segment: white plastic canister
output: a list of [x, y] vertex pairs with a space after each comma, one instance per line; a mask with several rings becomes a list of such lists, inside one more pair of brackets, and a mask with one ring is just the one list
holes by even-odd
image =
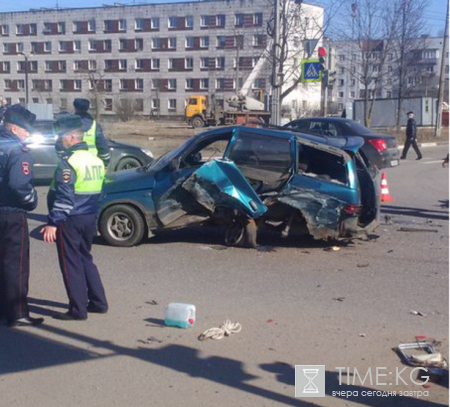
[[188, 328], [193, 326], [195, 322], [195, 313], [196, 309], [194, 305], [190, 304], [180, 303], [170, 303], [166, 306], [165, 313], [165, 324], [168, 326], [175, 326], [183, 328]]

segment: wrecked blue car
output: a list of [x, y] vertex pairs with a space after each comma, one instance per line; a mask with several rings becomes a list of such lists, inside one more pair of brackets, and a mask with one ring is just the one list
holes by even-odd
[[138, 244], [146, 237], [151, 237], [156, 231], [182, 228], [209, 223], [225, 225], [225, 244], [232, 246], [255, 247], [258, 231], [267, 228], [279, 231], [285, 237], [307, 234], [317, 239], [339, 239], [364, 237], [376, 228], [379, 199], [374, 176], [366, 166], [358, 152], [364, 141], [357, 137], [329, 140], [324, 138], [292, 132], [241, 126], [231, 126], [205, 132], [192, 138], [147, 166], [109, 175], [105, 181], [99, 218], [100, 235], [111, 245], [126, 247]]

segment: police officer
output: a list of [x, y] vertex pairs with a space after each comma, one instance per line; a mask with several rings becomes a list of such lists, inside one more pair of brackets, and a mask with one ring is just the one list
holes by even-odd
[[417, 160], [422, 160], [422, 155], [419, 148], [417, 144], [417, 126], [416, 122], [414, 118], [414, 113], [411, 111], [407, 113], [408, 119], [406, 129], [406, 138], [404, 147], [402, 152], [401, 159], [406, 159], [407, 154], [410, 146], [412, 146], [417, 155]]
[[110, 152], [108, 144], [101, 125], [88, 113], [90, 107], [90, 103], [88, 99], [78, 98], [74, 100], [73, 105], [75, 109], [75, 114], [81, 117], [83, 124], [84, 137], [83, 141], [87, 143], [90, 152], [99, 157], [104, 163], [106, 168], [108, 166], [110, 159]]
[[35, 120], [36, 116], [19, 104], [9, 107], [5, 112], [4, 123], [0, 128], [0, 318], [6, 318], [8, 326], [35, 326], [41, 324], [44, 318], [30, 318], [27, 301], [30, 265], [29, 258], [29, 238], [27, 218], [26, 212], [36, 209], [38, 201], [37, 194], [33, 184], [33, 163], [30, 154], [22, 142], [27, 138]]
[[98, 209], [98, 200], [101, 192], [105, 171], [103, 162], [88, 151], [88, 145], [83, 140], [83, 124], [81, 118], [76, 115], [66, 115], [61, 117], [55, 122], [54, 129], [65, 152], [59, 163], [47, 197], [49, 210], [48, 221], [47, 225], [40, 230], [45, 241], [51, 243], [56, 241], [60, 267], [69, 301], [69, 309], [67, 313], [54, 315], [54, 318], [64, 320], [86, 320], [88, 312], [107, 313], [108, 306], [103, 285], [97, 268], [93, 261], [91, 253], [92, 242], [96, 232], [96, 220]]

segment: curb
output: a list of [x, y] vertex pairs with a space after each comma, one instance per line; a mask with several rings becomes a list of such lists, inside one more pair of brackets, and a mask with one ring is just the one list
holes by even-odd
[[[434, 147], [440, 145], [447, 145], [450, 143], [447, 141], [445, 142], [436, 142], [422, 143], [418, 143], [418, 146], [424, 148], [430, 147]], [[404, 147], [404, 145], [398, 145], [398, 148], [403, 149]]]

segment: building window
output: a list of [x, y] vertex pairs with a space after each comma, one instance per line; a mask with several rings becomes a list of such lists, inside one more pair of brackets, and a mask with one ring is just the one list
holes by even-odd
[[159, 18], [151, 18], [151, 29], [159, 29], [160, 27], [160, 22]]
[[59, 52], [66, 52], [67, 50], [67, 43], [64, 41], [60, 41], [59, 44]]
[[344, 79], [339, 79], [338, 82], [338, 86], [344, 86]]
[[339, 67], [339, 74], [341, 74], [341, 75], [345, 73], [345, 68], [343, 67]]
[[12, 86], [12, 81], [8, 79], [5, 79], [4, 82], [4, 89], [6, 90], [10, 90]]
[[10, 70], [10, 62], [8, 61], [3, 61], [2, 64], [2, 70], [4, 73], [8, 72], [9, 74]]
[[22, 42], [18, 42], [20, 43], [17, 43], [17, 52], [23, 52], [24, 50], [24, 44]]
[[177, 17], [169, 17], [168, 20], [168, 28], [177, 28]]
[[185, 89], [188, 90], [192, 90], [193, 88], [193, 79], [186, 79], [185, 82]]
[[17, 80], [17, 87], [19, 90], [23, 90], [25, 87], [25, 81], [21, 79]]
[[80, 52], [81, 50], [81, 41], [73, 41], [73, 50], [77, 52]]
[[186, 17], [185, 18], [185, 27], [188, 28], [193, 28], [193, 18], [192, 16], [188, 16]]
[[119, 51], [124, 52], [122, 51], [126, 51], [127, 47], [127, 40], [123, 39], [120, 39], [119, 42]]
[[127, 69], [127, 61], [126, 59], [123, 59], [119, 60], [119, 70], [121, 70], [126, 71]]
[[112, 47], [112, 43], [111, 40], [104, 40], [104, 50], [107, 51], [111, 51]]
[[80, 70], [81, 65], [80, 64], [81, 61], [75, 60], [73, 63], [73, 70], [76, 71]]
[[201, 78], [200, 81], [200, 89], [205, 90], [207, 90], [209, 87], [209, 79], [205, 78]]
[[96, 60], [89, 60], [88, 63], [88, 69], [92, 71], [97, 69], [97, 64]]
[[128, 88], [128, 81], [125, 79], [121, 79], [119, 85], [119, 89], [122, 90], [127, 90]]
[[338, 96], [339, 98], [343, 98], [344, 96], [344, 92], [338, 92]]
[[258, 26], [262, 26], [263, 22], [263, 17], [262, 13], [255, 13], [253, 16], [253, 25]]
[[139, 112], [143, 112], [144, 110], [144, 103], [143, 99], [137, 98], [139, 99], [135, 99], [134, 103], [135, 111]]
[[223, 90], [224, 88], [224, 79], [216, 79], [215, 82], [215, 89], [218, 90]]
[[176, 101], [177, 103], [176, 99], [169, 99], [168, 102], [168, 109], [171, 110], [176, 110], [177, 105]]
[[168, 48], [171, 49], [176, 49], [176, 43], [177, 45], [176, 37], [170, 37], [168, 40]]
[[74, 90], [81, 90], [82, 88], [82, 81], [78, 79], [77, 79], [75, 80], [74, 81]]
[[143, 60], [141, 59], [136, 59], [135, 62], [135, 70], [142, 70], [143, 68]]
[[112, 21], [108, 20], [105, 20], [104, 23], [104, 31], [112, 31]]
[[210, 20], [211, 16], [206, 15], [202, 15], [200, 18], [200, 27], [208, 27], [210, 24]]
[[152, 38], [152, 49], [160, 49], [161, 47], [161, 39], [159, 38]]
[[201, 58], [200, 59], [200, 69], [205, 69], [209, 68], [209, 58], [207, 57], [203, 57]]
[[144, 22], [142, 18], [139, 18], [135, 20], [135, 30], [138, 31], [142, 31], [144, 27]]
[[155, 79], [151, 80], [151, 88], [152, 90], [156, 90], [159, 89], [159, 81], [158, 79]]
[[226, 37], [224, 36], [217, 36], [217, 47], [222, 48], [224, 48], [226, 43]]
[[16, 34], [19, 35], [23, 35], [24, 33], [24, 25], [22, 24], [17, 24], [16, 27]]
[[94, 32], [96, 28], [96, 25], [95, 20], [89, 20], [88, 23], [88, 31], [90, 32]]
[[138, 90], [143, 90], [144, 86], [143, 79], [136, 79], [135, 82], [135, 89]]
[[7, 25], [0, 25], [0, 34], [3, 36], [9, 36], [9, 26]]
[[108, 98], [106, 99], [104, 99], [104, 110], [107, 111], [112, 111], [113, 109], [113, 100]]
[[355, 91], [351, 91], [350, 94], [350, 98], [355, 98]]
[[194, 46], [194, 37], [186, 37], [185, 42], [185, 48], [193, 48]]
[[346, 58], [346, 56], [342, 54], [341, 53], [338, 57], [339, 62], [344, 62]]
[[82, 30], [82, 23], [80, 22], [73, 22], [73, 33], [80, 33]]
[[105, 60], [104, 63], [104, 67], [105, 71], [108, 71], [112, 69], [112, 61], [110, 60]]
[[125, 19], [119, 19], [118, 24], [118, 30], [121, 31], [126, 31], [127, 26], [126, 21]]
[[351, 86], [355, 86], [356, 85], [356, 81], [357, 80], [353, 79], [351, 81]]
[[254, 35], [253, 38], [253, 46], [257, 46], [260, 47], [264, 45], [264, 35]]
[[217, 57], [215, 60], [215, 66], [217, 69], [221, 69], [225, 68], [225, 57]]
[[174, 60], [173, 58], [169, 58], [168, 61], [168, 69], [170, 70], [174, 69]]
[[96, 41], [94, 40], [89, 40], [88, 43], [88, 50], [91, 51], [95, 51], [96, 49]]
[[209, 37], [207, 36], [205, 36], [200, 38], [200, 47], [203, 48], [209, 48]]
[[242, 14], [235, 14], [235, 26], [243, 26], [244, 24], [244, 15]]
[[57, 26], [57, 30], [58, 34], [64, 34], [66, 33], [65, 22], [58, 22]]
[[159, 70], [160, 68], [160, 59], [154, 58], [152, 59], [151, 60], [151, 69], [155, 70]]
[[185, 58], [185, 69], [193, 69], [193, 58]]
[[66, 61], [58, 61], [58, 70], [64, 72], [66, 71]]
[[220, 27], [224, 27], [226, 22], [226, 16], [224, 15], [217, 15], [216, 18], [216, 26]]
[[107, 79], [105, 80], [104, 81], [104, 87], [105, 91], [112, 91], [112, 81], [111, 79]]
[[143, 43], [143, 39], [139, 38], [140, 39], [135, 39], [134, 44], [136, 52], [137, 51], [142, 51], [144, 46]]
[[159, 99], [152, 99], [151, 102], [151, 108], [152, 110], [156, 110], [156, 112], [159, 108]]
[[176, 79], [168, 79], [168, 89], [172, 90], [176, 90], [177, 86], [176, 81]]

